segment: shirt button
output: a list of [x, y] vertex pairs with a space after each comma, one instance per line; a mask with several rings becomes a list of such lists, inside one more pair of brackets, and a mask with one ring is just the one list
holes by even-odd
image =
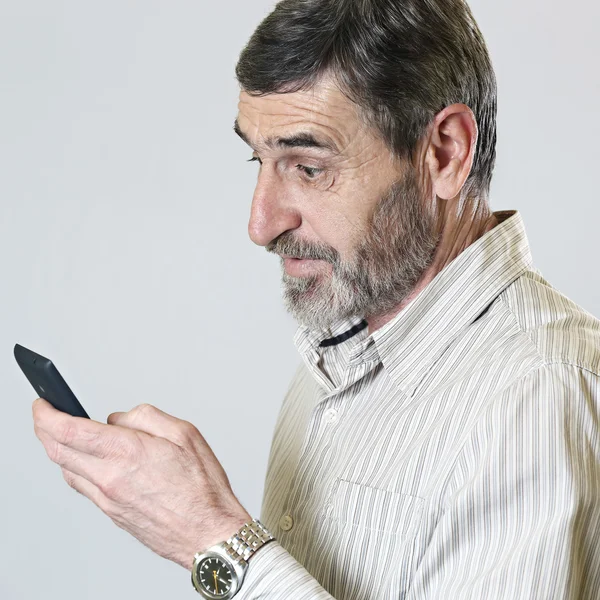
[[338, 417], [338, 412], [337, 410], [333, 408], [328, 408], [324, 413], [324, 418], [325, 422], [330, 423], [332, 423], [336, 421]]
[[293, 520], [291, 516], [289, 515], [285, 515], [280, 518], [279, 524], [280, 528], [284, 531], [288, 531], [292, 529], [293, 525]]

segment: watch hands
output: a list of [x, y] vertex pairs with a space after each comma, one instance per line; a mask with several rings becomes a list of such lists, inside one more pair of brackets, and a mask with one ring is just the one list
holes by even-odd
[[218, 594], [219, 592], [217, 580], [217, 571], [215, 570], [213, 570], [214, 579], [215, 583], [215, 590]]

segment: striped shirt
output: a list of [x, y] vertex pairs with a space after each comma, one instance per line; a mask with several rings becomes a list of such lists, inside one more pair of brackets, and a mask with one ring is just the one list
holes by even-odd
[[534, 267], [520, 212], [512, 210], [494, 213], [500, 223], [463, 251], [437, 275], [421, 293], [392, 320], [368, 336], [367, 322], [358, 317], [317, 332], [301, 326], [293, 339], [302, 358], [285, 398], [276, 425], [267, 472], [261, 519], [277, 539], [253, 555], [238, 600], [502, 599], [600, 599], [600, 321], [553, 288]]

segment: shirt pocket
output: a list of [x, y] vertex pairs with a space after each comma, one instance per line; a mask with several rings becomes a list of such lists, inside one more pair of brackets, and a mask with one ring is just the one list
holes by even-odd
[[409, 583], [416, 559], [415, 545], [416, 533], [421, 522], [425, 503], [423, 498], [337, 479], [333, 485], [319, 525], [318, 532], [306, 556], [308, 569], [328, 592], [337, 600], [375, 600], [391, 598], [403, 598]]
[[411, 537], [419, 523], [425, 500], [419, 497], [365, 485], [340, 479], [334, 483], [330, 501], [326, 508], [326, 516], [330, 519], [349, 526], [399, 536], [405, 539]]

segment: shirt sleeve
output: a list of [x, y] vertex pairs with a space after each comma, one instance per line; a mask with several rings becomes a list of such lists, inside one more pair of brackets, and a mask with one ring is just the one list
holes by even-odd
[[276, 540], [270, 542], [256, 552], [249, 562], [248, 567], [241, 589], [235, 596], [235, 600], [329, 600], [334, 599], [308, 572], [302, 565], [297, 562]]
[[581, 367], [561, 363], [545, 365], [531, 372], [489, 403], [459, 455], [443, 511], [414, 575], [407, 600], [527, 599], [590, 600], [600, 598], [600, 377]]

